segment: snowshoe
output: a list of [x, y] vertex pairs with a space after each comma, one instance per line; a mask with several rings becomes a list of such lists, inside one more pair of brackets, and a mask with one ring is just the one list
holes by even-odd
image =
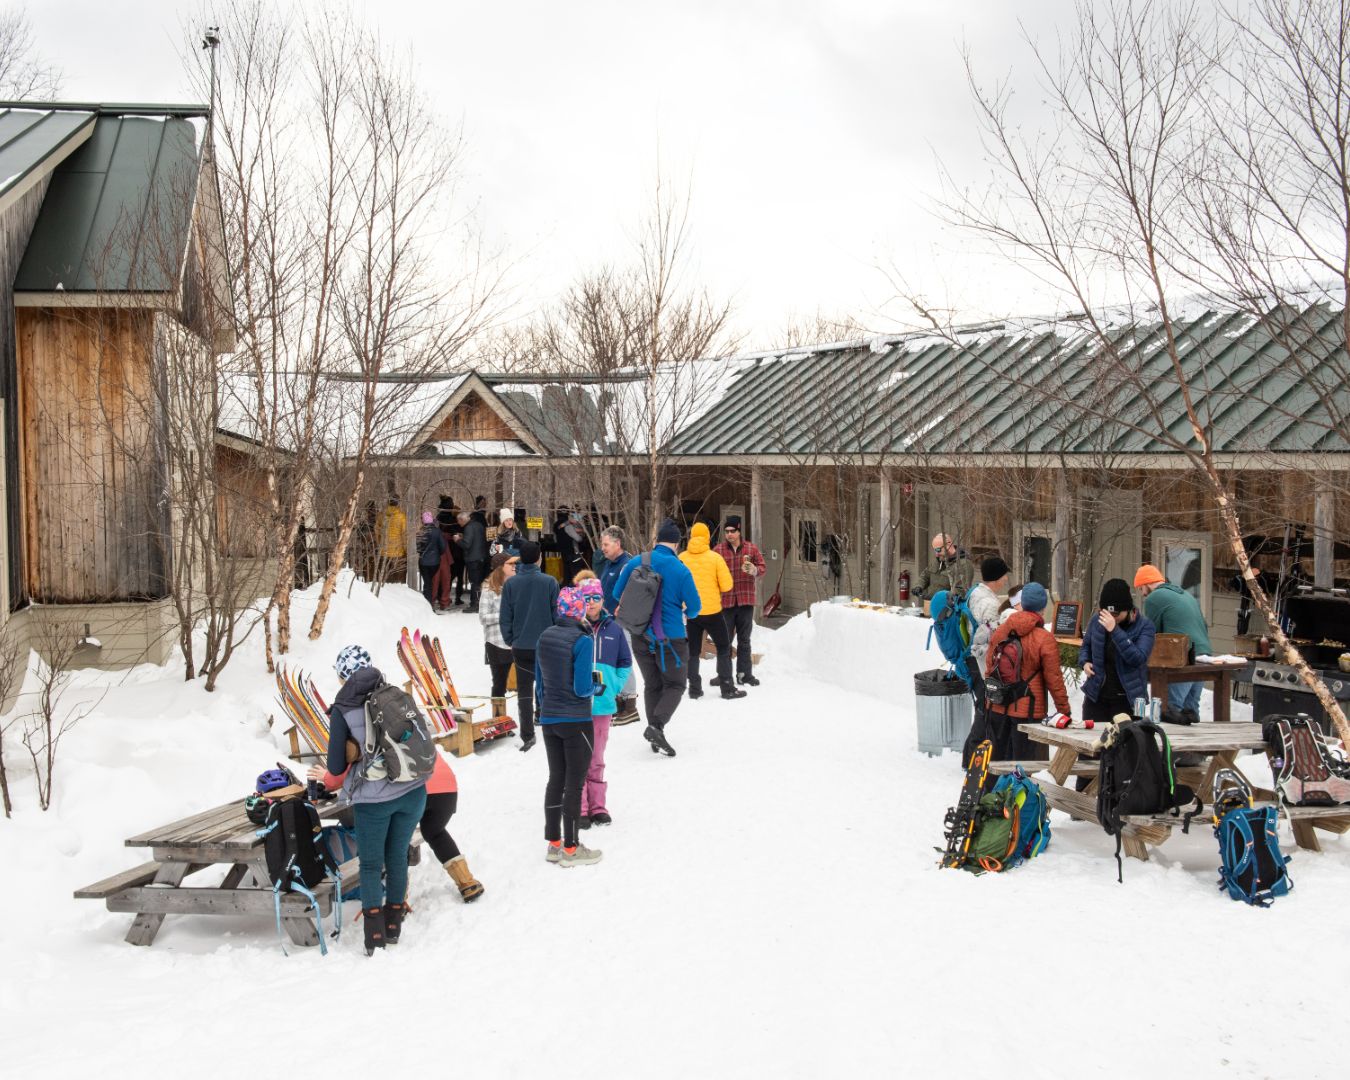
[[977, 814], [980, 800], [988, 773], [988, 766], [993, 750], [992, 743], [985, 739], [976, 748], [971, 757], [957, 805], [948, 809], [944, 819], [946, 847], [940, 865], [945, 868], [960, 868], [966, 861], [977, 823]]

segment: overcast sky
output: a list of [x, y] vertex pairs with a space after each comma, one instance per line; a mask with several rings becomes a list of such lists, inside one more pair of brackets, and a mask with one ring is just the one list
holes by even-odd
[[[487, 237], [512, 260], [521, 314], [556, 294], [581, 271], [629, 256], [634, 223], [648, 203], [659, 154], [666, 175], [690, 187], [698, 275], [717, 293], [732, 298], [749, 346], [773, 340], [791, 315], [851, 313], [873, 329], [891, 329], [903, 315], [883, 268], [893, 266], [930, 299], [959, 307], [965, 315], [1046, 312], [1059, 305], [936, 220], [931, 209], [941, 161], [963, 178], [983, 173], [961, 59], [963, 41], [990, 80], [1027, 63], [1017, 20], [1045, 42], [1072, 19], [1072, 0], [891, 0], [666, 0], [515, 0], [509, 3], [455, 0], [386, 0], [363, 8], [389, 41], [411, 43], [423, 84], [441, 112], [464, 125], [468, 153], [464, 190]], [[201, 5], [172, 0], [29, 0], [28, 10], [41, 51], [63, 69], [67, 100], [182, 101], [187, 93], [176, 50], [181, 30]]]

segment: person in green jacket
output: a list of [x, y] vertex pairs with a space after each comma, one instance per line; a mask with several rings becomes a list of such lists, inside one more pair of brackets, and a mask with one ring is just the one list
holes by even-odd
[[[1145, 564], [1135, 573], [1134, 584], [1144, 597], [1143, 610], [1145, 615], [1155, 626], [1157, 633], [1185, 634], [1190, 640], [1191, 655], [1213, 653], [1203, 613], [1198, 602], [1190, 593], [1166, 581], [1161, 571], [1153, 564]], [[1168, 704], [1173, 710], [1198, 712], [1203, 684], [1197, 681], [1186, 683], [1170, 683], [1168, 690]]]
[[974, 568], [964, 550], [959, 549], [948, 534], [936, 534], [932, 540], [932, 559], [919, 577], [913, 589], [913, 596], [917, 599], [930, 597], [940, 590], [954, 590], [965, 596], [970, 590], [974, 575]]

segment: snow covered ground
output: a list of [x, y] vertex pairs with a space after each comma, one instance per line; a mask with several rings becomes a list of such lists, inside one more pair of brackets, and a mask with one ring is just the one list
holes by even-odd
[[[451, 828], [487, 893], [465, 907], [433, 861], [413, 869], [414, 913], [399, 948], [367, 960], [353, 931], [330, 952], [281, 950], [269, 919], [169, 918], [152, 949], [122, 943], [129, 919], [71, 891], [138, 861], [125, 836], [242, 795], [281, 752], [266, 718], [275, 711], [258, 640], [249, 641], [213, 696], [154, 667], [117, 675], [87, 673], [66, 700], [103, 698], [63, 744], [54, 809], [39, 813], [17, 754], [9, 755], [20, 802], [14, 821], [0, 821], [2, 977], [0, 981], [0, 1075], [18, 1077], [166, 1075], [196, 1077], [303, 1071], [519, 1077], [953, 1077], [1014, 1069], [1027, 1076], [1337, 1077], [1346, 980], [1340, 969], [1350, 844], [1331, 838], [1323, 855], [1295, 854], [1293, 894], [1265, 912], [1228, 901], [1215, 889], [1216, 846], [1207, 828], [1173, 838], [1150, 864], [1128, 861], [1118, 886], [1110, 841], [1098, 829], [1054, 815], [1053, 844], [1040, 859], [1004, 877], [937, 870], [942, 817], [961, 780], [954, 755], [931, 760], [915, 751], [912, 673], [937, 664], [923, 649], [926, 624], [875, 612], [820, 608], [774, 632], [758, 630], [763, 685], [742, 702], [684, 701], [669, 730], [678, 758], [652, 756], [637, 724], [615, 730], [609, 754], [611, 826], [585, 836], [606, 855], [598, 867], [563, 870], [545, 863], [541, 808], [546, 765], [542, 747], [522, 756], [513, 740], [456, 764], [462, 798]], [[463, 692], [487, 690], [478, 620], [462, 614], [432, 616], [415, 592], [388, 586], [379, 600], [345, 581], [323, 639], [299, 644], [294, 658], [331, 694], [331, 656], [348, 641], [363, 641], [388, 673], [397, 671], [393, 645], [402, 624], [438, 631]], [[283, 1035], [304, 995], [316, 995], [312, 1024]], [[295, 625], [306, 626], [313, 599], [300, 597]]]

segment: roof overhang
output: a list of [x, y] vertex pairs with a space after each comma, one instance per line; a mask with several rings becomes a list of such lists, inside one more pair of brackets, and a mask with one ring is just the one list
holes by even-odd
[[96, 112], [76, 112], [62, 118], [67, 121], [60, 134], [44, 137], [38, 114], [50, 114], [54, 111], [38, 106], [29, 105], [17, 107], [17, 111], [32, 111], [35, 115], [35, 126], [10, 142], [4, 149], [13, 149], [24, 156], [24, 168], [0, 186], [0, 215], [4, 214], [31, 190], [45, 180], [55, 168], [88, 139], [94, 129], [97, 116]]
[[[495, 393], [489, 385], [476, 373], [470, 372], [429, 419], [404, 446], [403, 455], [393, 455], [398, 458], [406, 455], [410, 461], [417, 449], [430, 440], [432, 435], [463, 401], [472, 393], [477, 393], [480, 398], [515, 434], [518, 440], [523, 443], [536, 455], [545, 455], [545, 450], [518, 418]], [[481, 464], [493, 460], [477, 456], [465, 459]], [[436, 460], [447, 461], [452, 459], [439, 456]], [[520, 462], [519, 458], [503, 458]]]

